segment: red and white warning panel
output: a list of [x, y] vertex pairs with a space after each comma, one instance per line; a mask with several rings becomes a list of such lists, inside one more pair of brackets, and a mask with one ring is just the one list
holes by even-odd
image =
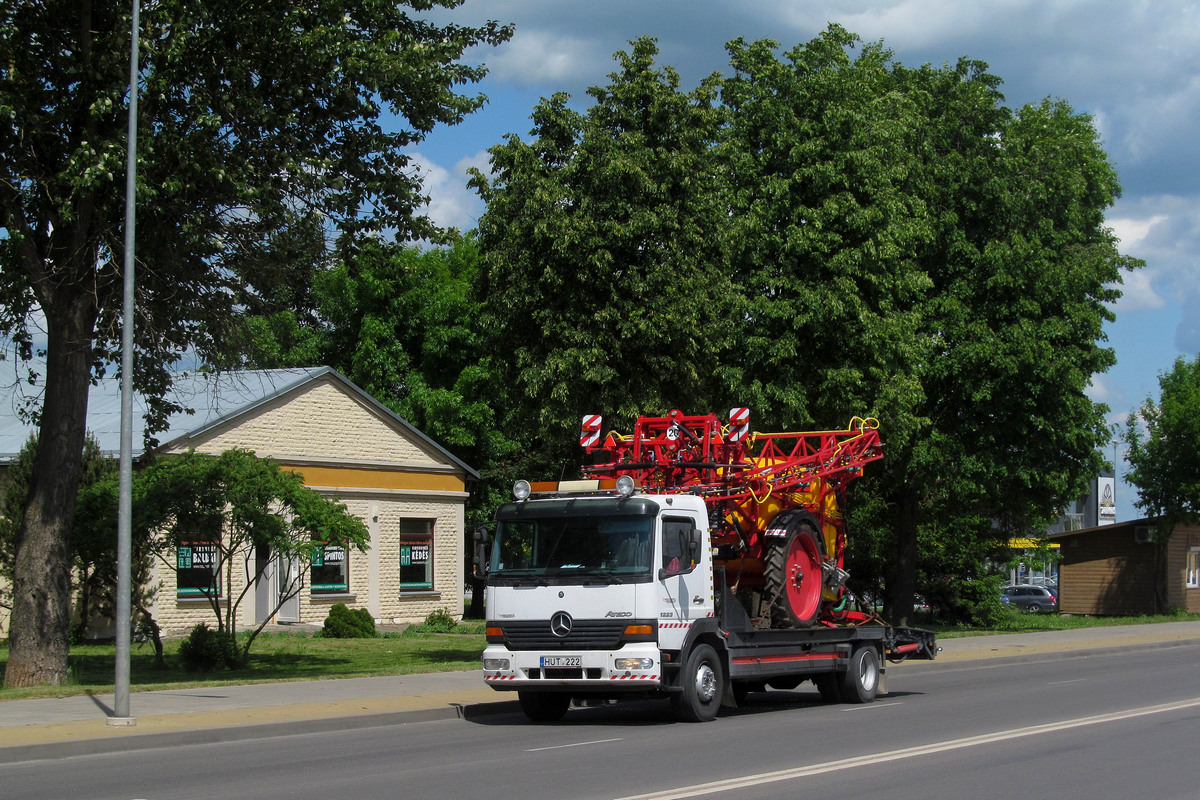
[[599, 443], [601, 433], [602, 421], [602, 415], [591, 414], [583, 416], [581, 426], [580, 445], [584, 447], [592, 447]]
[[730, 410], [730, 423], [728, 437], [729, 441], [736, 442], [741, 441], [747, 437], [749, 433], [749, 407], [735, 407]]

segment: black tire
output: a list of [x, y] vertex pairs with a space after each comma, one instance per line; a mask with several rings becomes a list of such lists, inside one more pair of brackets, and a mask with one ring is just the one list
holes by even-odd
[[850, 657], [846, 672], [841, 677], [841, 696], [843, 701], [851, 703], [868, 703], [875, 699], [879, 686], [880, 671], [878, 654], [873, 646], [862, 646], [855, 650]]
[[838, 703], [842, 702], [841, 688], [841, 676], [837, 673], [820, 673], [812, 676], [812, 680], [816, 686], [823, 701], [829, 703]]
[[706, 722], [715, 717], [721, 705], [724, 680], [723, 666], [715, 650], [708, 644], [698, 644], [691, 651], [680, 674], [681, 691], [671, 696], [675, 715], [680, 721], [695, 722]]
[[763, 595], [770, 603], [771, 628], [810, 628], [819, 616], [823, 589], [821, 574], [821, 541], [810, 524], [802, 523], [787, 537], [771, 542], [766, 549]]
[[1031, 613], [1040, 613], [1042, 610], [1041, 606], [1035, 603], [1030, 603], [1026, 608], [1027, 611]]
[[525, 691], [518, 691], [518, 698], [522, 710], [529, 719], [536, 722], [554, 722], [562, 719], [569, 707], [571, 699], [570, 694], [551, 692]]

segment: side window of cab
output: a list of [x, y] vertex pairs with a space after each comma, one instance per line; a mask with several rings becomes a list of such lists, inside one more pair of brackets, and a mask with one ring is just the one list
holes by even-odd
[[700, 543], [697, 529], [693, 520], [689, 518], [664, 518], [663, 523], [663, 545], [660, 577], [687, 573], [694, 569], [698, 560]]

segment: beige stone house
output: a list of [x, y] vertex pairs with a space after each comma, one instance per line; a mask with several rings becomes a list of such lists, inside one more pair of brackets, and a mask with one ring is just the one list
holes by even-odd
[[[367, 609], [378, 622], [419, 621], [438, 608], [460, 618], [463, 610], [463, 536], [467, 482], [479, 478], [475, 471], [332, 369], [318, 368], [195, 375], [178, 382], [175, 400], [196, 413], [175, 415], [151, 452], [168, 455], [193, 450], [214, 455], [232, 448], [246, 448], [300, 474], [307, 486], [342, 503], [365, 522], [370, 534], [370, 549], [365, 553], [330, 547], [311, 563], [285, 563], [267, 551], [253, 554], [248, 572], [237, 560], [231, 585], [221, 592], [250, 590], [240, 609], [239, 625], [249, 626], [266, 619], [281, 623], [321, 623], [336, 602]], [[201, 621], [215, 621], [202, 587], [212, 580], [211, 553], [200, 542], [180, 544], [174, 569], [160, 565], [156, 572], [158, 591], [153, 611], [158, 624], [169, 633], [182, 633]], [[89, 428], [106, 450], [116, 450], [119, 439], [119, 389], [103, 380], [90, 399]], [[304, 589], [277, 609], [280, 589], [300, 570]], [[0, 460], [15, 457], [27, 433], [19, 437], [0, 435]], [[247, 588], [247, 580], [260, 571], [263, 576]], [[135, 449], [142, 442], [137, 431]]]

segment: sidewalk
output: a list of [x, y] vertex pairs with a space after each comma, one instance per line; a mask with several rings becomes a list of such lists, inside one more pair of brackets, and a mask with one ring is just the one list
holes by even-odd
[[[0, 763], [128, 750], [169, 745], [256, 738], [264, 736], [342, 730], [388, 724], [475, 717], [516, 710], [515, 694], [497, 692], [484, 685], [479, 671], [213, 687], [132, 693], [129, 702], [135, 726], [108, 725], [114, 702], [112, 694], [0, 702]], [[1072, 654], [1200, 643], [1200, 621], [986, 636], [939, 640], [942, 651], [935, 662], [910, 662], [890, 667], [894, 674], [909, 669], [935, 669], [944, 664], [983, 659], [1025, 659], [1068, 651]]]

